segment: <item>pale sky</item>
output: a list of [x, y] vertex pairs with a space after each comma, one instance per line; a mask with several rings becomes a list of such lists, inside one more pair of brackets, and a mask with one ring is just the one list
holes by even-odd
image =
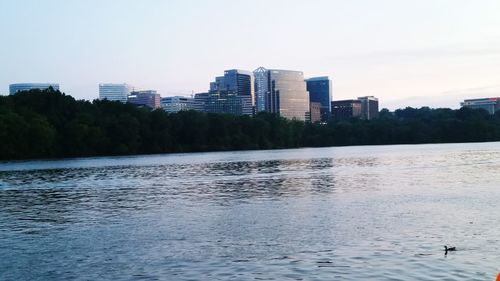
[[97, 99], [99, 83], [128, 83], [140, 89], [157, 89], [162, 96], [186, 95], [207, 90], [211, 81], [225, 70], [235, 68], [253, 70], [260, 66], [303, 71], [306, 77], [329, 76], [333, 79], [335, 100], [355, 98], [359, 96], [374, 95], [380, 99], [381, 107], [392, 109], [409, 106], [417, 107], [424, 106], [457, 108], [464, 98], [500, 96], [500, 0], [274, 0], [0, 0], [0, 94], [8, 94], [8, 84], [26, 82], [54, 82], [60, 84], [61, 90], [79, 99]]

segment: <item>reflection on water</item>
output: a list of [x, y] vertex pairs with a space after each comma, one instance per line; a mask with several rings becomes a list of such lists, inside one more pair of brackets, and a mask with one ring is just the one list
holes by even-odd
[[[130, 157], [74, 159], [55, 161], [16, 162], [0, 164], [0, 258], [0, 280], [137, 280], [285, 280], [491, 280], [500, 269], [500, 228], [497, 223], [500, 174], [500, 143], [478, 144], [333, 148]], [[445, 244], [455, 245], [460, 250], [445, 256], [442, 249]]]

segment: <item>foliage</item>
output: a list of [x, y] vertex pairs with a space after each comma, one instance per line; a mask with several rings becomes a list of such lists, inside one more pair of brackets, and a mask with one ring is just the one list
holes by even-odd
[[299, 146], [303, 127], [301, 122], [290, 121], [271, 114], [259, 114], [255, 117], [220, 114], [210, 114], [193, 111], [184, 111], [172, 114], [159, 110], [150, 110], [116, 102], [95, 100], [91, 102], [79, 100], [52, 89], [19, 92], [14, 95], [0, 97], [0, 159], [52, 158], [109, 155], [120, 155], [201, 151], [289, 148]]
[[494, 141], [500, 140], [500, 112], [493, 116], [481, 109], [462, 108], [458, 110], [444, 108], [432, 109], [425, 107], [418, 109], [409, 107], [404, 109], [400, 109], [392, 113], [385, 109], [380, 112], [380, 117], [371, 121], [355, 119], [346, 121], [332, 122], [328, 124], [312, 124], [307, 126], [304, 133], [304, 146], [364, 145], [399, 144], [444, 143]]
[[410, 108], [396, 110], [393, 114], [386, 110], [382, 110], [378, 119], [369, 121], [356, 119], [320, 124], [305, 124], [299, 121], [285, 119], [269, 113], [260, 113], [253, 117], [185, 111], [172, 114], [159, 110], [150, 110], [116, 102], [95, 100], [92, 102], [79, 100], [52, 89], [21, 92], [11, 96], [0, 97], [0, 159], [19, 159], [141, 154], [183, 152], [293, 148], [305, 146], [315, 147], [324, 146], [396, 144], [491, 141], [500, 140], [500, 113], [493, 116], [484, 111], [464, 108], [459, 110], [422, 108], [418, 109]]

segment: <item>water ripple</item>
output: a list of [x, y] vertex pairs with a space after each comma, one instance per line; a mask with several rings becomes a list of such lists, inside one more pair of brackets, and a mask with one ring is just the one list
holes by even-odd
[[[322, 280], [492, 280], [499, 270], [500, 244], [497, 211], [500, 194], [500, 143], [478, 144], [332, 148], [152, 156], [117, 157], [0, 163], [0, 280]], [[443, 245], [455, 245], [459, 251], [444, 254]]]

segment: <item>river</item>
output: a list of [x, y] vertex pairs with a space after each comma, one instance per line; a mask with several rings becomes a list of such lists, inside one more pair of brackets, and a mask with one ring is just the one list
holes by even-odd
[[[0, 163], [0, 280], [482, 280], [493, 280], [500, 271], [500, 143], [477, 143], [473, 144], [454, 144], [313, 148], [285, 150], [178, 154], [145, 156], [87, 158], [57, 160], [6, 162]], [[443, 245], [455, 246], [458, 250], [445, 254]]]

